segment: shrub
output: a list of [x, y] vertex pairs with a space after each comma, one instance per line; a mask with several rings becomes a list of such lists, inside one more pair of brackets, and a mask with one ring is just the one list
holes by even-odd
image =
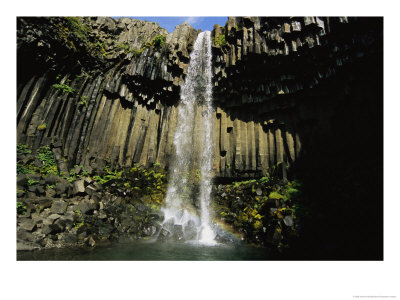
[[75, 93], [75, 90], [73, 88], [66, 84], [56, 83], [57, 84], [53, 84], [52, 87], [58, 90], [62, 91], [62, 93], [71, 93], [71, 94]]
[[156, 35], [152, 41], [152, 43], [154, 47], [159, 49], [160, 48], [164, 45], [166, 40], [166, 36], [162, 35], [157, 35], [157, 37]]
[[226, 41], [225, 36], [226, 35], [222, 34], [215, 37], [215, 44], [218, 46], [222, 46], [226, 45]]
[[32, 151], [29, 147], [28, 145], [18, 144], [17, 145], [17, 153], [20, 154], [31, 154], [32, 152]]

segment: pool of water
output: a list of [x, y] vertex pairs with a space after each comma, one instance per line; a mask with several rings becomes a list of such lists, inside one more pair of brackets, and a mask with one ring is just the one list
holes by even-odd
[[220, 261], [245, 260], [268, 260], [272, 258], [270, 252], [265, 248], [254, 247], [246, 245], [228, 245], [220, 244], [212, 246], [208, 246], [190, 243], [180, 243], [139, 241], [126, 244], [116, 244], [108, 246], [89, 248], [48, 249], [32, 251], [17, 251], [17, 260], [51, 260], [66, 261], [70, 260], [81, 261], [117, 261], [121, 260], [125, 261], [129, 260], [140, 261], [144, 260], [153, 261], [190, 261], [194, 260], [207, 261], [219, 260]]

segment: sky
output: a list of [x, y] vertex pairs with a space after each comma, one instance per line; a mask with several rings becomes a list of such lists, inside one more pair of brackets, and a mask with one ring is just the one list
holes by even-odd
[[170, 33], [174, 31], [175, 26], [179, 25], [186, 21], [194, 28], [197, 30], [200, 29], [203, 31], [209, 30], [210, 32], [213, 28], [214, 24], [218, 24], [224, 26], [227, 20], [227, 17], [202, 17], [198, 16], [192, 17], [186, 17], [182, 16], [178, 17], [138, 17], [129, 17], [131, 18], [154, 22], [159, 23], [160, 26], [165, 29]]

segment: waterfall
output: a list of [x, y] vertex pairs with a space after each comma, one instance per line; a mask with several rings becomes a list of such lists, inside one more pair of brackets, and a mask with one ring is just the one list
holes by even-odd
[[[181, 87], [180, 100], [178, 111], [177, 127], [174, 137], [175, 154], [171, 161], [169, 184], [166, 197], [166, 205], [163, 211], [165, 216], [163, 226], [179, 240], [196, 240], [204, 244], [214, 244], [215, 234], [211, 224], [209, 207], [212, 184], [213, 138], [212, 118], [213, 112], [212, 104], [211, 31], [200, 32], [195, 42], [194, 48], [191, 54], [185, 82]], [[194, 208], [191, 201], [194, 193], [193, 188], [189, 181], [189, 173], [199, 164], [199, 199], [200, 209], [198, 213]], [[200, 162], [196, 162], [193, 156], [195, 138], [201, 139], [199, 144], [201, 155]], [[195, 123], [197, 109], [201, 109], [201, 124]], [[197, 131], [200, 136], [195, 137]]]

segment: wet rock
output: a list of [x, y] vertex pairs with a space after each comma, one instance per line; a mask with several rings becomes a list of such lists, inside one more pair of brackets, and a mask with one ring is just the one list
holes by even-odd
[[280, 228], [276, 228], [273, 235], [272, 240], [273, 244], [278, 245], [282, 238], [281, 230]]
[[50, 209], [51, 213], [56, 214], [64, 214], [66, 211], [68, 205], [67, 202], [66, 202], [62, 200], [59, 200], [54, 202]]
[[196, 239], [197, 235], [197, 229], [194, 221], [190, 220], [184, 225], [183, 230], [184, 236], [186, 240], [192, 240]]
[[60, 235], [60, 240], [65, 243], [68, 244], [75, 244], [78, 240], [78, 239], [75, 233], [69, 232], [65, 232], [61, 234]]
[[23, 241], [17, 241], [17, 251], [31, 251], [41, 248], [36, 243]]
[[183, 232], [182, 225], [174, 225], [173, 230], [173, 238], [176, 242], [180, 242], [184, 241], [184, 236]]
[[93, 237], [94, 236], [90, 236], [87, 241], [87, 243], [90, 247], [94, 247], [96, 244], [96, 242]]
[[293, 226], [294, 224], [292, 216], [288, 216], [290, 215], [286, 216], [285, 216], [283, 220], [285, 225], [289, 227]]
[[159, 234], [158, 239], [158, 240], [165, 241], [170, 236], [170, 232], [164, 228], [162, 228]]
[[156, 233], [157, 229], [155, 226], [150, 226], [143, 229], [143, 234], [146, 236], [152, 236]]
[[148, 209], [144, 204], [140, 203], [138, 204], [136, 204], [134, 205], [136, 209], [140, 212], [144, 212], [148, 210]]

